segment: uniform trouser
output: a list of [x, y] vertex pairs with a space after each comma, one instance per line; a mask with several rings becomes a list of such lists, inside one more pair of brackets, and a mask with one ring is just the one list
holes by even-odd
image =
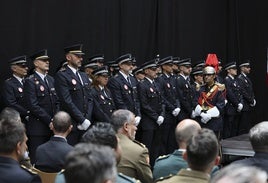
[[67, 136], [67, 140], [68, 144], [72, 145], [73, 146], [79, 143], [80, 142], [82, 137], [85, 132], [86, 131], [74, 130], [76, 131], [71, 131], [71, 133]]
[[178, 146], [176, 142], [175, 136], [175, 132], [176, 124], [175, 117], [174, 117], [171, 115], [166, 115], [166, 117], [164, 123], [160, 126], [162, 137], [162, 143], [164, 147], [164, 151], [161, 152], [161, 154], [168, 154], [173, 153], [175, 149], [178, 149]]
[[227, 138], [233, 137], [238, 135], [238, 128], [239, 118], [239, 114], [229, 115], [225, 114], [224, 120], [223, 137], [224, 139]]
[[242, 111], [240, 117], [238, 127], [238, 135], [244, 134], [249, 132], [250, 128], [251, 128], [251, 124], [250, 111]]
[[142, 135], [142, 143], [144, 143], [148, 149], [149, 151], [150, 159], [150, 163], [151, 167], [153, 167], [156, 159], [161, 153], [162, 148], [163, 149], [161, 137], [161, 132], [160, 128], [156, 128], [158, 129], [147, 130], [143, 130]]
[[36, 150], [38, 146], [46, 142], [50, 139], [50, 136], [40, 136], [28, 135], [28, 143], [27, 141], [29, 153], [30, 159], [32, 164], [35, 164], [36, 162]]

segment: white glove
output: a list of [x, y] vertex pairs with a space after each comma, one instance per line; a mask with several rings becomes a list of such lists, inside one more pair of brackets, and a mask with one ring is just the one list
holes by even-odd
[[225, 105], [229, 102], [227, 101], [229, 100], [225, 99]]
[[140, 122], [141, 118], [140, 116], [136, 116], [135, 119], [135, 125], [138, 126]]
[[192, 111], [192, 116], [197, 117], [195, 116], [200, 116], [202, 109], [202, 107], [198, 104], [195, 108], [193, 112]]
[[238, 112], [241, 112], [243, 108], [243, 104], [241, 103], [239, 103], [237, 109]]
[[206, 113], [210, 115], [210, 117], [219, 117], [220, 113], [217, 107], [215, 105], [213, 108], [209, 109]]
[[250, 104], [251, 107], [254, 107], [256, 104], [256, 100], [254, 98], [253, 104]]
[[205, 124], [210, 120], [211, 120], [211, 115], [207, 113], [202, 112], [200, 115], [201, 117], [201, 122]]
[[87, 130], [91, 124], [91, 122], [87, 119], [85, 119], [83, 123], [77, 126], [78, 129], [81, 130]]
[[164, 121], [164, 117], [163, 116], [159, 116], [157, 120], [157, 124], [160, 126]]
[[172, 111], [172, 115], [176, 117], [179, 113], [181, 109], [180, 108], [176, 108]]

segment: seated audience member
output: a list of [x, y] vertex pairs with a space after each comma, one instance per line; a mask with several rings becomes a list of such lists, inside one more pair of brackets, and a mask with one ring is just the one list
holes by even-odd
[[180, 122], [177, 126], [175, 131], [175, 135], [176, 139], [179, 149], [175, 150], [172, 154], [161, 156], [156, 160], [153, 171], [153, 176], [154, 180], [158, 179], [161, 177], [165, 177], [170, 175], [170, 174], [174, 175], [177, 174], [180, 169], [188, 167], [187, 163], [183, 158], [183, 154], [186, 150], [186, 145], [189, 139], [202, 128], [200, 126], [196, 121], [189, 119], [185, 119]]
[[256, 167], [249, 166], [237, 165], [232, 164], [230, 165], [229, 165], [220, 170], [218, 174], [213, 177], [210, 181], [210, 183], [267, 183], [267, 173], [264, 171]]
[[19, 112], [14, 109], [9, 107], [5, 107], [1, 112], [0, 115], [0, 119], [9, 120], [7, 121], [13, 120], [19, 122], [21, 122], [21, 118]]
[[262, 122], [257, 124], [253, 127], [250, 129], [249, 136], [250, 141], [253, 149], [255, 153], [253, 157], [248, 158], [241, 160], [239, 160], [232, 163], [235, 164], [240, 164], [250, 166], [254, 166], [260, 168], [264, 170], [268, 173], [268, 121], [264, 121]]
[[24, 157], [24, 155], [27, 149], [26, 140], [27, 142], [27, 137], [25, 131], [24, 125], [22, 123], [18, 123], [17, 118], [10, 116], [10, 119], [1, 119], [0, 124], [0, 181], [2, 183], [41, 183], [40, 177], [35, 173], [25, 167], [20, 165], [19, 163]]
[[[112, 125], [108, 123], [104, 123], [100, 122], [101, 123], [97, 123], [90, 128], [83, 136], [82, 138], [82, 142], [86, 143], [90, 143], [100, 145], [105, 145], [110, 147], [115, 151], [115, 155], [117, 164], [118, 164], [121, 158], [121, 149], [118, 143], [118, 140], [115, 132]], [[116, 183], [132, 183], [139, 182], [133, 178], [127, 176], [120, 173], [118, 175], [117, 173]], [[63, 174], [65, 172], [63, 172], [58, 175], [57, 175], [55, 183], [65, 183], [65, 182]]]
[[114, 153], [111, 148], [107, 146], [103, 146], [87, 143], [81, 143], [76, 145], [72, 151], [67, 155], [65, 167], [66, 167], [64, 174], [67, 183], [89, 183], [87, 182], [94, 183], [115, 183], [116, 177], [116, 163]]
[[148, 149], [142, 144], [134, 140], [137, 128], [135, 124], [135, 117], [133, 113], [128, 110], [121, 109], [116, 111], [112, 115], [112, 123], [119, 139], [119, 144], [122, 150], [122, 155], [120, 163], [118, 165], [118, 172], [119, 172], [139, 180], [144, 183], [148, 183], [152, 182], [152, 173], [150, 167], [149, 160], [149, 156]]
[[184, 159], [187, 161], [189, 168], [185, 169], [181, 169], [175, 176], [160, 179], [156, 182], [170, 183], [174, 182], [181, 183], [207, 183], [210, 178], [209, 172], [210, 173], [214, 165], [219, 163], [220, 158], [218, 155], [219, 147], [217, 138], [212, 130], [206, 129], [202, 129], [196, 134], [194, 134], [187, 144], [186, 152], [183, 155]]
[[55, 135], [51, 137], [49, 141], [39, 146], [36, 151], [36, 162], [35, 167], [40, 170], [47, 172], [58, 172], [62, 169], [64, 169], [64, 163], [66, 155], [73, 149], [73, 147], [67, 143], [66, 136], [71, 132], [72, 128], [72, 124], [71, 119], [69, 114], [63, 111], [59, 111], [61, 112], [56, 113], [51, 123], [50, 122], [50, 127], [54, 134]]
[[[8, 121], [12, 120], [20, 123], [22, 122], [21, 120], [20, 113], [14, 109], [9, 107], [5, 107], [1, 112], [0, 115], [0, 119], [6, 120]], [[28, 154], [28, 150], [27, 148], [23, 157], [20, 161], [19, 163], [24, 166], [30, 169], [32, 168], [32, 163], [31, 165], [30, 159], [28, 155], [29, 153]]]

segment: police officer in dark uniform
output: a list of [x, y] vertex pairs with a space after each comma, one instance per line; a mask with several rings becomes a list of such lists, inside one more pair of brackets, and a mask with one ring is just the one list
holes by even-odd
[[155, 82], [155, 78], [157, 77], [157, 66], [154, 60], [144, 63], [142, 67], [144, 71], [145, 75], [145, 79], [138, 84], [138, 89], [141, 107], [141, 111], [142, 117], [140, 126], [142, 131], [142, 137], [141, 142], [144, 143], [149, 150], [150, 156], [150, 163], [152, 167], [155, 160], [159, 155], [164, 154], [163, 148], [162, 129], [159, 127], [164, 123], [165, 115], [165, 105], [160, 88], [159, 83]]
[[143, 80], [145, 76], [142, 68], [140, 67], [138, 67], [134, 69], [133, 70], [132, 72], [138, 83], [139, 82]]
[[72, 131], [67, 138], [69, 144], [74, 145], [78, 143], [83, 135], [84, 131], [88, 129], [92, 122], [92, 115], [94, 114], [96, 120], [97, 118], [99, 122], [103, 120], [103, 116], [99, 116], [100, 112], [94, 112], [99, 110], [95, 106], [93, 98], [90, 93], [90, 83], [87, 75], [83, 72], [79, 71], [82, 63], [84, 53], [82, 51], [82, 44], [78, 44], [70, 46], [64, 48], [66, 59], [68, 63], [65, 69], [58, 72], [55, 77], [56, 89], [60, 100], [61, 110], [65, 111], [70, 114], [73, 123], [73, 127]]
[[24, 82], [25, 78], [27, 75], [28, 68], [26, 58], [26, 56], [20, 56], [14, 58], [9, 61], [13, 75], [12, 77], [8, 79], [4, 82], [3, 93], [3, 98], [5, 103], [7, 107], [10, 107], [14, 109], [19, 112], [22, 120], [25, 124], [27, 120], [24, 118], [28, 118], [28, 113], [26, 109], [26, 107], [24, 95]]
[[30, 57], [33, 61], [35, 69], [34, 73], [27, 78], [26, 77], [24, 88], [25, 92], [25, 96], [27, 107], [30, 112], [29, 118], [29, 122], [27, 124], [27, 133], [29, 140], [28, 142], [29, 146], [30, 158], [32, 163], [35, 162], [35, 151], [38, 146], [44, 143], [49, 140], [52, 133], [49, 127], [50, 122], [54, 115], [59, 109], [58, 99], [54, 85], [54, 81], [53, 77], [52, 77], [47, 74], [49, 70], [49, 58], [47, 54], [47, 50], [42, 50], [37, 52]]
[[178, 121], [189, 118], [191, 117], [192, 111], [196, 105], [194, 98], [195, 98], [195, 93], [190, 83], [190, 74], [192, 70], [191, 63], [191, 59], [189, 58], [185, 59], [183, 59], [179, 61], [178, 65], [180, 70], [180, 73], [177, 78], [176, 83], [176, 87], [179, 98], [179, 99], [181, 106], [181, 110], [178, 116]]
[[245, 60], [244, 62], [240, 63], [239, 68], [240, 66], [240, 74], [237, 79], [238, 83], [238, 84], [240, 87], [240, 92], [241, 90], [243, 108], [241, 112], [241, 116], [239, 121], [239, 125], [238, 134], [240, 135], [246, 133], [248, 133], [250, 128], [251, 128], [251, 112], [255, 106], [256, 104], [255, 96], [254, 94], [252, 82], [248, 76], [248, 74], [250, 74], [251, 69], [249, 60]]
[[109, 120], [112, 114], [115, 109], [115, 106], [113, 100], [111, 96], [112, 96], [110, 90], [105, 86], [107, 85], [109, 76], [108, 71], [106, 68], [107, 67], [101, 67], [93, 71], [93, 73], [92, 73], [94, 77], [91, 90], [91, 93], [96, 102], [99, 106], [100, 110], [102, 113], [102, 115], [106, 116], [107, 120]]
[[200, 89], [200, 93], [198, 101], [198, 105], [195, 108], [192, 115], [193, 117], [198, 116], [199, 118], [197, 119], [200, 124], [202, 128], [207, 128], [213, 130], [217, 137], [220, 138], [221, 132], [223, 127], [223, 123], [222, 114], [224, 110], [225, 104], [225, 98], [224, 94], [225, 86], [219, 83], [215, 82], [216, 74], [216, 72], [214, 68], [210, 66], [206, 66], [203, 70], [203, 73], [205, 85], [203, 85]]
[[129, 110], [134, 113], [136, 117], [135, 118], [137, 124], [139, 123], [141, 118], [140, 109], [140, 105], [137, 93], [137, 83], [136, 79], [132, 76], [131, 77], [130, 72], [132, 69], [132, 58], [131, 54], [125, 54], [116, 59], [118, 65], [120, 70], [119, 70], [118, 74], [117, 74], [109, 80], [108, 85], [107, 85], [111, 92], [116, 108], [117, 109], [125, 109]]
[[92, 83], [93, 77], [93, 76], [92, 72], [99, 67], [101, 66], [96, 62], [98, 61], [93, 59], [89, 59], [85, 61], [82, 65], [83, 68], [85, 73], [88, 75], [88, 80], [89, 78], [90, 83]]
[[173, 60], [172, 56], [170, 56], [160, 60], [158, 63], [159, 67], [160, 65], [162, 70], [162, 75], [157, 78], [157, 82], [158, 81], [160, 86], [160, 90], [165, 101], [166, 107], [165, 124], [161, 125], [162, 131], [163, 143], [165, 147], [165, 153], [170, 153], [174, 151], [177, 147], [177, 144], [175, 138], [174, 131], [176, 127], [177, 121], [177, 117], [180, 112], [180, 103], [177, 92], [175, 86], [176, 82], [174, 77], [171, 76], [171, 75], [173, 71], [172, 67], [173, 65]]
[[9, 118], [1, 119], [0, 124], [0, 134], [1, 138], [0, 139], [0, 182], [3, 183], [41, 183], [40, 177], [37, 174], [23, 166], [23, 169], [19, 163], [24, 157], [27, 147], [26, 143], [27, 139], [24, 126], [22, 123], [17, 121], [17, 116], [10, 116]]
[[97, 67], [102, 67], [104, 64], [104, 54], [96, 54], [92, 56], [88, 59], [90, 62], [94, 62], [99, 66]]
[[227, 75], [225, 78], [224, 82], [226, 89], [226, 95], [227, 103], [225, 107], [224, 125], [223, 134], [223, 138], [227, 138], [232, 137], [238, 135], [238, 128], [240, 113], [243, 108], [242, 100], [242, 96], [240, 92], [240, 88], [237, 81], [236, 80], [237, 73], [236, 62], [229, 62], [231, 63], [226, 64], [224, 68], [224, 69], [227, 73]]

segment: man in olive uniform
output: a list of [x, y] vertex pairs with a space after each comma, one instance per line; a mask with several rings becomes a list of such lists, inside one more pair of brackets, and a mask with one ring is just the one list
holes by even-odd
[[153, 176], [154, 180], [156, 180], [162, 177], [164, 177], [168, 176], [172, 174], [173, 175], [177, 174], [179, 170], [183, 168], [187, 168], [188, 167], [187, 163], [183, 158], [183, 154], [186, 150], [186, 145], [188, 141], [191, 137], [201, 129], [200, 125], [195, 121], [190, 119], [186, 119], [182, 121], [177, 125], [175, 132], [176, 139], [179, 149], [177, 149], [171, 154], [161, 156], [156, 160], [153, 171]]
[[254, 93], [253, 89], [253, 85], [249, 77], [248, 78], [248, 74], [250, 74], [251, 69], [250, 65], [250, 61], [246, 60], [244, 62], [240, 63], [239, 68], [240, 66], [240, 74], [237, 79], [238, 83], [239, 87], [240, 85], [240, 90], [242, 97], [243, 105], [243, 109], [241, 110], [241, 114], [238, 127], [238, 135], [245, 134], [243, 133], [248, 133], [250, 128], [251, 128], [251, 112], [254, 108], [256, 104], [255, 96]]
[[195, 134], [190, 139], [187, 144], [186, 151], [183, 155], [183, 158], [186, 160], [189, 167], [188, 169], [182, 169], [174, 176], [159, 179], [158, 183], [208, 183], [210, 177], [209, 173], [210, 173], [214, 165], [218, 165], [220, 158], [218, 155], [219, 147], [217, 138], [212, 130], [206, 129], [201, 129]]
[[14, 109], [19, 112], [22, 120], [22, 122], [26, 123], [28, 121], [24, 118], [28, 118], [28, 113], [26, 107], [24, 95], [24, 80], [27, 75], [28, 68], [26, 58], [26, 56], [20, 56], [14, 58], [9, 61], [10, 65], [13, 75], [8, 79], [4, 82], [3, 93], [3, 98], [5, 103], [7, 107], [10, 107]]
[[30, 112], [29, 121], [26, 126], [27, 130], [29, 149], [31, 162], [34, 163], [35, 161], [35, 151], [38, 146], [46, 142], [51, 138], [52, 132], [49, 127], [51, 120], [55, 114], [59, 109], [59, 104], [58, 99], [54, 85], [54, 78], [47, 74], [49, 70], [49, 58], [46, 50], [42, 50], [37, 52], [30, 57], [33, 61], [35, 70], [33, 74], [26, 78], [24, 88], [24, 95], [26, 99], [27, 108]]
[[224, 125], [223, 134], [223, 138], [227, 138], [231, 137], [239, 135], [238, 134], [238, 128], [240, 113], [243, 108], [242, 100], [242, 96], [240, 92], [240, 88], [238, 84], [236, 76], [237, 76], [237, 72], [236, 63], [232, 62], [225, 65], [224, 69], [227, 73], [227, 75], [225, 78], [224, 82], [226, 89], [226, 98], [228, 102], [227, 103], [225, 107]]
[[118, 165], [118, 171], [130, 177], [140, 180], [141, 182], [148, 183], [152, 182], [152, 173], [150, 168], [149, 159], [149, 155], [148, 150], [144, 145], [139, 142], [134, 140], [137, 128], [135, 124], [135, 117], [133, 113], [127, 110], [120, 109], [114, 112], [112, 116], [112, 123], [119, 139], [119, 145], [121, 146], [122, 154], [120, 163]]

